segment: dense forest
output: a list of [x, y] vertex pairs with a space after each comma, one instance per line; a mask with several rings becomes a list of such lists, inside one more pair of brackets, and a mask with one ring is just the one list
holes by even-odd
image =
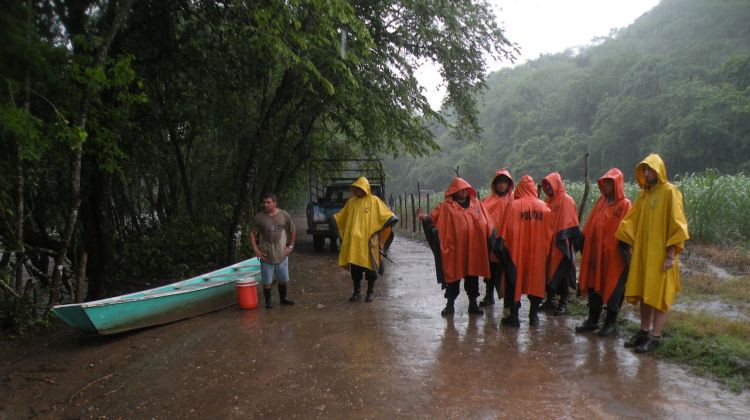
[[527, 172], [537, 179], [556, 169], [567, 179], [582, 179], [585, 153], [589, 153], [591, 177], [597, 177], [611, 167], [620, 167], [631, 180], [636, 163], [651, 151], [664, 156], [670, 176], [712, 169], [731, 174], [750, 171], [750, 13], [750, 2], [743, 0], [662, 0], [659, 5], [636, 20], [633, 24], [587, 46], [552, 55], [547, 55], [514, 68], [492, 73], [488, 78], [488, 89], [482, 93], [479, 122], [484, 130], [480, 141], [469, 141], [448, 131], [435, 129], [441, 149], [428, 160], [402, 158], [388, 162], [394, 191], [415, 191], [417, 179], [423, 188], [443, 190], [456, 169], [474, 185], [485, 186], [497, 168], [506, 167], [519, 176]]
[[[0, 299], [0, 324], [16, 323], [20, 312], [43, 316], [45, 307], [64, 301], [91, 299], [215, 268], [249, 254], [245, 239], [247, 220], [258, 208], [262, 192], [277, 191], [283, 198], [302, 188], [310, 158], [402, 154], [423, 155], [437, 147], [426, 120], [450, 125], [461, 137], [479, 137], [477, 94], [484, 85], [488, 58], [511, 60], [516, 52], [485, 0], [455, 2], [344, 0], [239, 1], [147, 0], [0, 0]], [[435, 62], [447, 83], [451, 122], [430, 108], [413, 73], [423, 62]]]

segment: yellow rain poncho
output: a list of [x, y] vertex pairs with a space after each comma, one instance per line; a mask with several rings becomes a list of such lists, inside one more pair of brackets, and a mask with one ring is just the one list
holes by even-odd
[[[625, 297], [629, 303], [635, 304], [642, 298], [643, 302], [663, 312], [668, 312], [680, 287], [678, 255], [684, 250], [684, 241], [689, 239], [687, 221], [684, 213], [682, 193], [675, 186], [667, 181], [666, 167], [658, 154], [651, 154], [636, 167], [636, 178], [642, 189], [633, 205], [619, 226], [615, 236], [632, 247], [632, 256], [625, 291]], [[658, 182], [649, 189], [641, 168], [645, 164], [657, 172]], [[675, 257], [673, 266], [665, 272], [663, 268], [667, 250], [671, 246], [675, 246]]]
[[353, 264], [383, 273], [381, 267], [381, 254], [387, 250], [393, 238], [392, 228], [399, 220], [380, 198], [372, 194], [369, 182], [366, 177], [360, 177], [350, 186], [360, 188], [367, 194], [363, 197], [352, 196], [340, 212], [336, 213], [334, 217], [342, 241], [341, 243], [338, 263], [342, 266]]

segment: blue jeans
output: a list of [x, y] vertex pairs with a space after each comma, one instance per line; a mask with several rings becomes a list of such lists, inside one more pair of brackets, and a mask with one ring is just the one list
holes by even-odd
[[261, 260], [261, 282], [265, 285], [272, 285], [274, 278], [274, 274], [280, 285], [281, 284], [287, 284], [289, 280], [288, 265], [288, 257], [285, 257], [283, 261], [277, 264], [266, 263]]

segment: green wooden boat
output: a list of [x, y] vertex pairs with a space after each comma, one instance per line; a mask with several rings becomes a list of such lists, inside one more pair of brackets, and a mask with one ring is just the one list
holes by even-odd
[[146, 327], [168, 323], [222, 309], [237, 302], [235, 283], [238, 279], [253, 278], [260, 281], [260, 262], [256, 257], [244, 261], [212, 272], [175, 283], [151, 289], [106, 299], [76, 304], [58, 305], [51, 309], [57, 316], [74, 328], [88, 334], [113, 334]]

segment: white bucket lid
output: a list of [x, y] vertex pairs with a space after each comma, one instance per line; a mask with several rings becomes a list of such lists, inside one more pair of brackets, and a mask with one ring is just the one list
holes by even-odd
[[253, 274], [245, 276], [242, 277], [237, 279], [236, 284], [238, 285], [242, 285], [244, 286], [257, 284], [257, 282], [254, 278], [258, 275], [254, 272]]

